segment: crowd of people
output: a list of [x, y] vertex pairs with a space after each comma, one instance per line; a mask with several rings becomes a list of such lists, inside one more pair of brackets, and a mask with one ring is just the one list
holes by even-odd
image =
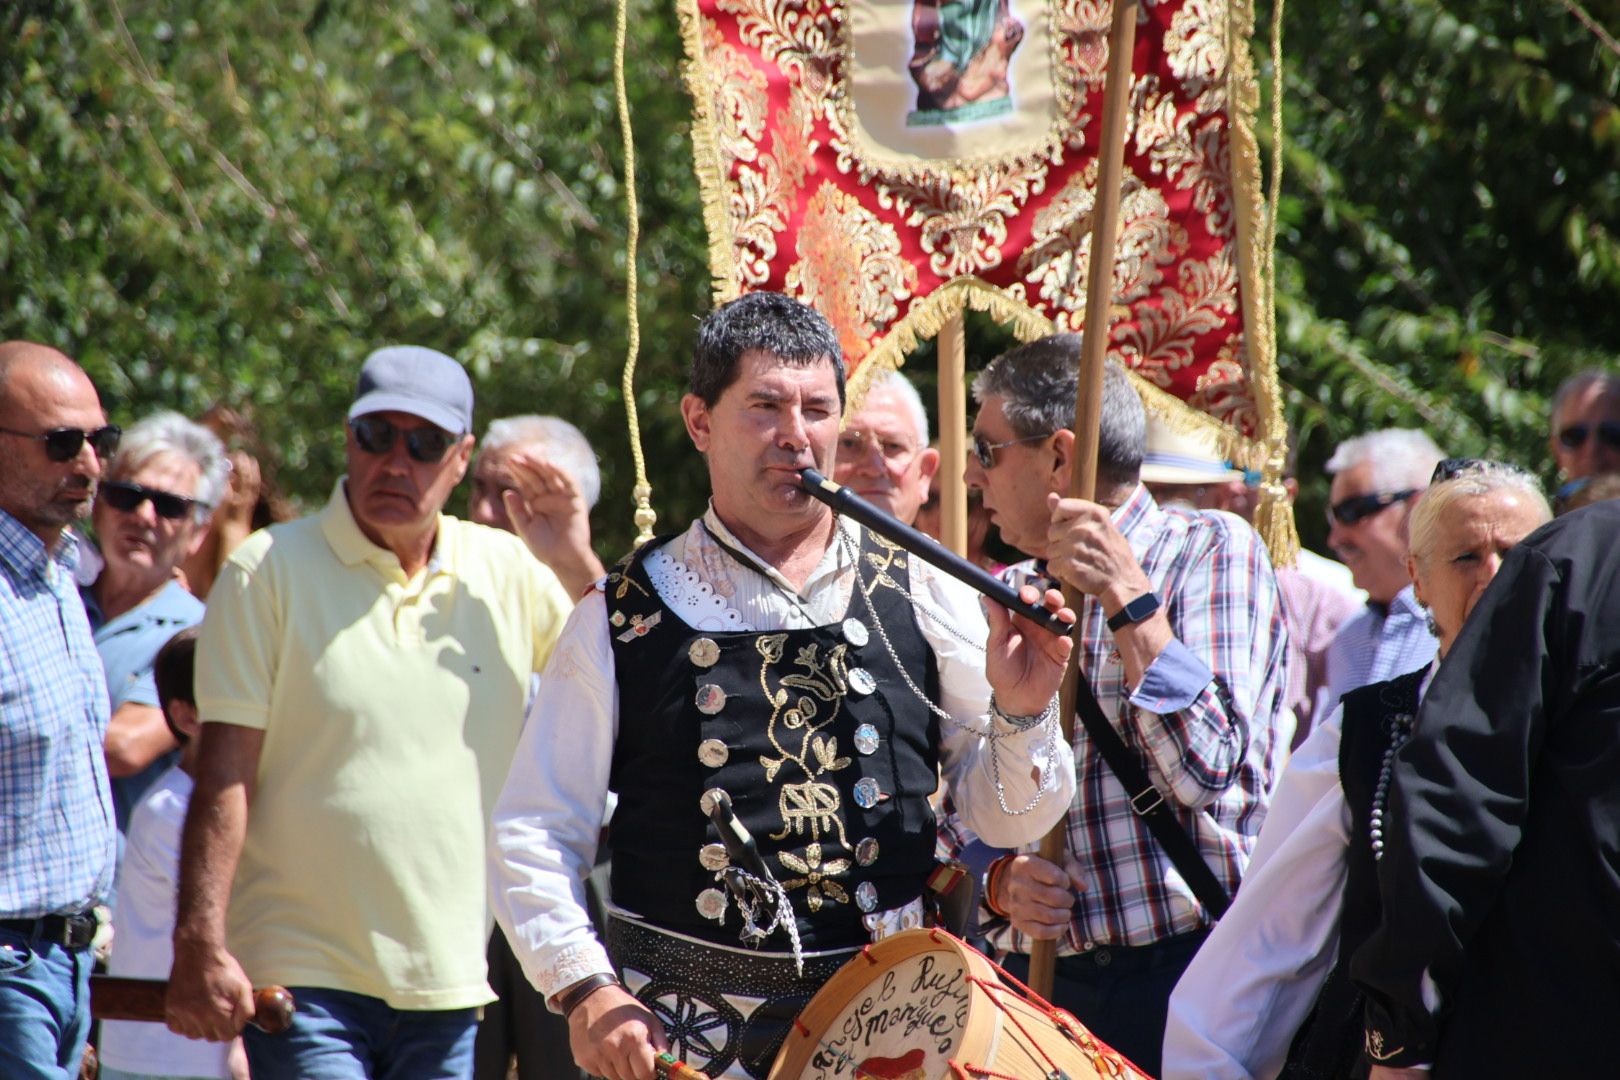
[[[1056, 334], [995, 357], [972, 382], [970, 556], [1074, 629], [1050, 635], [806, 494], [798, 471], [813, 466], [903, 523], [935, 532], [942, 469], [923, 402], [903, 374], [883, 373], [850, 411], [837, 332], [810, 307], [764, 291], [721, 305], [701, 323], [680, 416], [710, 482], [708, 507], [687, 526], [605, 566], [589, 531], [601, 484], [594, 450], [559, 417], [501, 417], [476, 438], [472, 385], [461, 363], [421, 346], [382, 347], [364, 361], [344, 423], [345, 471], [315, 514], [293, 515], [247, 417], [227, 408], [111, 424], [84, 370], [47, 345], [0, 343], [0, 1077], [77, 1077], [93, 1041], [104, 1078], [651, 1078], [666, 1051], [710, 1076], [763, 1078], [807, 999], [865, 944], [913, 926], [950, 925], [1023, 979], [1033, 941], [1056, 942], [1055, 1002], [1151, 1077], [1186, 1078], [1603, 1074], [1609, 1013], [1620, 1003], [1620, 766], [1611, 723], [1620, 707], [1620, 374], [1582, 372], [1555, 393], [1548, 451], [1562, 483], [1550, 501], [1525, 467], [1449, 456], [1422, 431], [1376, 430], [1342, 442], [1329, 459], [1329, 549], [1276, 567], [1252, 526], [1260, 477], [1227, 459], [1210, 433], [1148, 413], [1122, 367], [1104, 371], [1094, 498], [1071, 497], [1079, 339]], [[110, 974], [168, 981], [165, 1016], [92, 1025], [89, 977], [99, 962]], [[254, 987], [289, 987], [298, 1009], [284, 1034], [254, 1028]], [[1061, 739], [1056, 692], [1072, 648], [1086, 680], [1072, 742]], [[1025, 558], [1003, 566], [984, 550], [990, 528]], [[1063, 861], [1035, 854], [1042, 835], [1062, 826]], [[446, 512], [470, 473], [465, 514]]]

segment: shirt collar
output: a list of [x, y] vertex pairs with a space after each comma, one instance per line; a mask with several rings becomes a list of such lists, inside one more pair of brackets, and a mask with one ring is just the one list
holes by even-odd
[[[370, 563], [384, 569], [400, 570], [399, 559], [393, 552], [374, 543], [363, 534], [354, 518], [345, 493], [346, 477], [340, 477], [327, 504], [320, 513], [320, 524], [323, 535], [339, 560], [347, 566]], [[425, 568], [429, 574], [438, 572], [446, 560], [453, 559], [453, 530], [446, 526], [451, 519], [440, 513], [433, 551]]]
[[[702, 520], [704, 525], [719, 542], [748, 556], [772, 582], [790, 594], [808, 595], [827, 578], [843, 571], [848, 563], [848, 551], [858, 551], [860, 546], [856, 523], [842, 515], [834, 515], [837, 526], [833, 539], [801, 589], [795, 589], [777, 568], [744, 544], [720, 519], [714, 509], [711, 499]], [[849, 538], [853, 544], [847, 545], [839, 542], [840, 536]]]
[[79, 540], [72, 528], [64, 529], [61, 540], [54, 552], [48, 551], [43, 540], [6, 511], [0, 510], [0, 557], [20, 574], [45, 577], [47, 564], [53, 560], [70, 576], [77, 567], [79, 560]]

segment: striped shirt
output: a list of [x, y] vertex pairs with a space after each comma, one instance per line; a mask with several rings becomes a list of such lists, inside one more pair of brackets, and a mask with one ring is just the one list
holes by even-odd
[[80, 911], [108, 897], [114, 872], [116, 837], [103, 745], [109, 717], [104, 673], [72, 575], [77, 561], [77, 539], [67, 533], [53, 558], [41, 539], [6, 512], [0, 510], [0, 918], [23, 918]]
[[[1287, 633], [1275, 575], [1260, 539], [1246, 523], [1229, 514], [1162, 509], [1140, 484], [1112, 516], [1163, 603], [1175, 635], [1132, 693], [1100, 603], [1088, 596], [1078, 611], [1083, 668], [1101, 707], [1196, 841], [1202, 855], [1228, 892], [1236, 891], [1289, 745], [1294, 720], [1285, 703], [1290, 676]], [[1067, 954], [1105, 944], [1139, 946], [1204, 927], [1212, 921], [1130, 805], [1127, 793], [1077, 721], [1074, 744], [1079, 789], [1068, 816], [1068, 849], [1086, 877], [1086, 889], [1076, 895], [1070, 938], [1058, 945]], [[1027, 940], [1003, 922], [984, 927], [995, 946], [1027, 953]], [[1025, 562], [1003, 574], [1015, 585], [1034, 576], [1035, 564]], [[954, 819], [947, 824], [957, 842], [969, 839]]]
[[1438, 641], [1428, 628], [1425, 610], [1417, 601], [1413, 587], [1409, 585], [1385, 608], [1370, 602], [1359, 612], [1342, 623], [1326, 651], [1326, 680], [1318, 695], [1315, 713], [1324, 717], [1335, 708], [1343, 694], [1360, 687], [1387, 680], [1429, 665], [1437, 655]]

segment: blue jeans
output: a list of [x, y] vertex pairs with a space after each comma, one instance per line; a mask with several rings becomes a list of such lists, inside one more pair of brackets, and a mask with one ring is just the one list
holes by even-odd
[[250, 1026], [242, 1034], [253, 1080], [467, 1080], [471, 1075], [478, 1010], [399, 1010], [377, 998], [328, 988], [289, 987], [297, 1005], [291, 1029], [280, 1035], [268, 1035]]
[[10, 1080], [77, 1080], [90, 1026], [89, 979], [93, 958], [89, 948], [71, 949], [61, 944], [34, 939], [0, 928], [0, 1076]]

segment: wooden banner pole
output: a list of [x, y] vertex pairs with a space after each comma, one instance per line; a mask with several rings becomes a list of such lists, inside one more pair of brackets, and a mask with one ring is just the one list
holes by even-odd
[[[1090, 500], [1095, 498], [1100, 399], [1106, 358], [1122, 180], [1124, 143], [1130, 93], [1137, 10], [1137, 0], [1115, 0], [1109, 39], [1109, 58], [1104, 94], [1104, 114], [1100, 136], [1099, 165], [1074, 426], [1075, 442], [1070, 495]], [[1052, 999], [1057, 941], [1032, 941], [1028, 985], [1043, 998]], [[1083, 678], [1079, 633], [1061, 688], [1060, 707], [1064, 738], [1073, 744], [1078, 679]], [[1050, 862], [1065, 865], [1067, 814], [1043, 839], [1039, 854]], [[1084, 595], [1065, 585], [1065, 604], [1080, 612]]]
[[945, 322], [937, 338], [938, 372], [939, 442], [941, 465], [933, 482], [940, 484], [941, 542], [958, 555], [967, 556], [967, 500], [964, 476], [966, 458], [965, 343], [963, 314], [959, 311]]

